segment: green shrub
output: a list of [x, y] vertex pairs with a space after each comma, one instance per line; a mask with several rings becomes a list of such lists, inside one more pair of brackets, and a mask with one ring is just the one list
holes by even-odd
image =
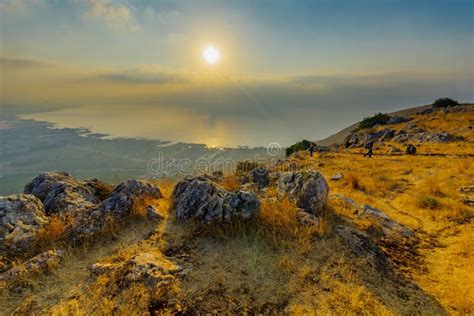
[[438, 98], [432, 105], [432, 106], [438, 108], [445, 107], [456, 106], [460, 104], [457, 101], [450, 98]]
[[425, 209], [429, 209], [433, 210], [440, 209], [442, 205], [441, 204], [438, 200], [432, 197], [427, 196], [423, 196], [419, 198], [418, 203], [418, 207]]
[[299, 151], [308, 149], [312, 143], [308, 140], [305, 139], [301, 141], [296, 143], [285, 149], [286, 157], [290, 156], [293, 153]]
[[375, 125], [380, 124], [382, 125], [387, 124], [388, 120], [390, 119], [390, 115], [381, 113], [380, 112], [372, 116], [364, 118], [359, 124], [358, 126], [358, 130], [374, 127]]

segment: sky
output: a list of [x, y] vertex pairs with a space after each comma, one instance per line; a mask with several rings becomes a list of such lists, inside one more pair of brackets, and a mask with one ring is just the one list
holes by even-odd
[[[343, 0], [321, 1], [261, 0], [219, 1], [197, 0], [193, 1], [31, 0], [0, 0], [0, 55], [1, 105], [31, 106], [32, 112], [44, 112], [35, 117], [71, 127], [85, 127], [118, 136], [147, 137], [176, 141], [204, 142], [212, 146], [245, 144], [255, 146], [274, 141], [288, 145], [303, 138], [321, 139], [374, 112], [386, 112], [429, 103], [438, 97], [451, 97], [468, 102], [474, 100], [474, 1], [385, 1]], [[202, 51], [211, 44], [220, 51], [221, 58], [217, 64], [209, 65], [202, 58]]]

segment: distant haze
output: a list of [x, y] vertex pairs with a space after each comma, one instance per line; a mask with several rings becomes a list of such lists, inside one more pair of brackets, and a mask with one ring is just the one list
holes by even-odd
[[[1, 80], [0, 106], [15, 105], [30, 108], [24, 117], [48, 121], [64, 127], [87, 127], [94, 131], [120, 137], [143, 137], [163, 140], [204, 143], [210, 146], [263, 145], [276, 141], [285, 146], [303, 138], [321, 139], [375, 112], [387, 112], [430, 103], [438, 97], [450, 97], [466, 103], [474, 101], [474, 73], [473, 10], [472, 1], [284, 1], [111, 1], [107, 0], [65, 1], [0, 0], [1, 40], [0, 62]], [[202, 50], [210, 43], [219, 49], [222, 57], [217, 64], [210, 66], [202, 60]]]

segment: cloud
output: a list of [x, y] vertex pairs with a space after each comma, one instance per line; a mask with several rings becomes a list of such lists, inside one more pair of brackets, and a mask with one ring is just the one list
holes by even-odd
[[35, 59], [22, 58], [10, 57], [1, 57], [0, 55], [0, 65], [1, 67], [22, 68], [39, 68], [52, 67], [53, 63]]
[[88, 14], [89, 16], [103, 20], [106, 24], [113, 28], [119, 29], [123, 29], [138, 30], [139, 28], [133, 17], [131, 9], [127, 6], [123, 4], [112, 3], [108, 0], [87, 0], [88, 10]]
[[188, 82], [188, 78], [182, 74], [175, 72], [170, 72], [159, 70], [148, 70], [137, 68], [136, 69], [132, 69], [120, 71], [105, 73], [97, 75], [95, 78], [106, 81], [142, 84], [173, 84], [184, 83]]
[[0, 12], [3, 12], [7, 14], [16, 15], [27, 15], [30, 11], [30, 6], [40, 4], [44, 1], [40, 0], [0, 0]]

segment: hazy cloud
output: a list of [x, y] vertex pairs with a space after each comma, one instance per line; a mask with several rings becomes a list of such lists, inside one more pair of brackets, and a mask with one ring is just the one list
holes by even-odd
[[30, 11], [30, 6], [39, 4], [43, 2], [42, 0], [0, 0], [0, 12], [3, 12], [7, 14], [24, 15], [28, 14]]
[[87, 0], [88, 9], [88, 15], [102, 20], [107, 24], [113, 28], [124, 28], [132, 30], [138, 30], [139, 28], [136, 22], [133, 17], [131, 9], [127, 6], [123, 4], [113, 3], [108, 0]]
[[27, 68], [46, 67], [52, 67], [53, 65], [52, 63], [45, 61], [34, 59], [23, 58], [7, 57], [0, 57], [0, 66], [5, 67]]
[[159, 70], [151, 71], [137, 68], [134, 69], [112, 72], [100, 74], [96, 76], [96, 78], [102, 80], [115, 82], [119, 82], [143, 84], [170, 84], [185, 83], [189, 80], [182, 74], [175, 72], [170, 72]]

